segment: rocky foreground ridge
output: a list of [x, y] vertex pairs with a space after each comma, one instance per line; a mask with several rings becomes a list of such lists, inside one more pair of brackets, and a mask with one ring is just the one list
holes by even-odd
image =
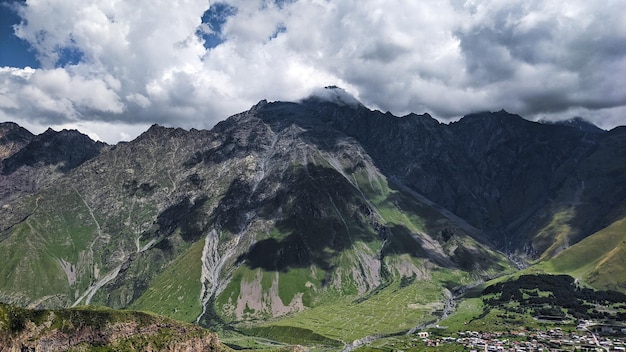
[[81, 309], [48, 311], [35, 311], [2, 305], [0, 305], [0, 351], [39, 351], [46, 352], [76, 350], [90, 350], [96, 348], [103, 350], [164, 351], [211, 351], [216, 352], [231, 350], [220, 343], [216, 335], [196, 326], [177, 322], [143, 313], [106, 310]]
[[[185, 321], [206, 325], [262, 322], [269, 318], [308, 319], [306, 324], [334, 324], [384, 305], [393, 305], [370, 322], [372, 330], [397, 331], [432, 319], [459, 288], [514, 271], [532, 261], [547, 261], [626, 216], [626, 129], [622, 127], [609, 131], [532, 122], [504, 111], [469, 115], [454, 123], [444, 125], [426, 114], [400, 117], [368, 109], [333, 87], [327, 95], [310, 97], [300, 102], [261, 102], [247, 111], [231, 117], [209, 130], [167, 128], [156, 125], [131, 142], [111, 146], [95, 142], [75, 131], [48, 131], [36, 137], [15, 124], [3, 124], [0, 129], [0, 257], [7, 258], [0, 269], [0, 300], [29, 307], [68, 307], [90, 304], [152, 311]], [[602, 288], [626, 289], [623, 274], [595, 281], [581, 273], [581, 281], [602, 283]], [[600, 254], [593, 276], [602, 275], [602, 266], [613, 266], [618, 256], [604, 257]], [[326, 334], [337, 341], [352, 333], [347, 328]], [[329, 307], [352, 307], [349, 314]], [[327, 321], [319, 322], [318, 311]]]

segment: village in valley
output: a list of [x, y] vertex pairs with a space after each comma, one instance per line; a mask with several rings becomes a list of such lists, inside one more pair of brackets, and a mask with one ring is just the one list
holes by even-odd
[[412, 340], [420, 340], [428, 347], [442, 347], [464, 346], [463, 350], [474, 351], [594, 351], [626, 351], [626, 327], [617, 334], [608, 335], [585, 330], [573, 332], [565, 332], [558, 328], [546, 331], [520, 332], [513, 331], [508, 333], [496, 332], [482, 332], [468, 331], [458, 333], [458, 337], [431, 337], [425, 331]]
[[455, 333], [447, 336], [441, 332], [445, 330], [433, 331], [421, 331], [409, 336], [390, 339], [385, 342], [385, 347], [390, 347], [395, 351], [493, 351], [513, 351], [517, 352], [528, 351], [626, 351], [626, 326], [615, 326], [596, 324], [590, 321], [581, 321], [576, 330], [565, 331], [558, 327], [551, 328], [547, 330], [526, 330], [503, 332], [489, 332], [467, 331]]

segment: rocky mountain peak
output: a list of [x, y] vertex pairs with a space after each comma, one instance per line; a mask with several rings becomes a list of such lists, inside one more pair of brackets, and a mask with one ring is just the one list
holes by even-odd
[[13, 154], [2, 162], [3, 170], [3, 174], [9, 174], [15, 171], [22, 166], [33, 166], [37, 164], [44, 165], [60, 165], [60, 170], [66, 172], [74, 168], [99, 154], [101, 149], [107, 145], [102, 142], [97, 142], [76, 130], [63, 130], [58, 132], [50, 128], [43, 133], [34, 137], [18, 151]]
[[355, 109], [364, 107], [362, 103], [352, 95], [345, 90], [339, 87], [335, 86], [327, 86], [321, 89], [315, 89], [307, 98], [303, 99], [303, 102], [323, 102], [335, 104], [341, 106], [347, 106]]
[[6, 122], [4, 123], [0, 123], [0, 160], [7, 158], [22, 148], [34, 138], [34, 135], [22, 127], [12, 122]]
[[144, 132], [141, 134], [144, 135], [159, 134], [165, 131], [172, 130], [174, 129], [172, 128], [163, 126], [159, 124], [155, 123], [154, 123]]
[[57, 134], [58, 132], [50, 127], [49, 127], [41, 134], [44, 136], [52, 136]]
[[7, 134], [14, 133], [26, 134], [32, 136], [32, 133], [31, 133], [22, 127], [17, 124], [13, 122], [3, 122], [1, 123], [0, 124], [0, 138], [6, 136]]
[[258, 111], [259, 110], [264, 106], [268, 104], [268, 101], [265, 99], [263, 99], [253, 106], [250, 110], [250, 112]]
[[441, 125], [441, 122], [440, 122], [431, 116], [430, 114], [426, 113], [420, 114], [410, 113], [406, 115], [399, 118], [409, 120], [413, 122], [416, 122], [421, 125], [426, 126], [433, 127]]
[[506, 123], [517, 123], [530, 122], [519, 115], [511, 113], [503, 109], [495, 112], [490, 111], [486, 111], [468, 114], [464, 116], [458, 121], [452, 124], [453, 125], [460, 124], [458, 125], [474, 124], [479, 123], [477, 124], [492, 125]]
[[544, 124], [566, 126], [571, 127], [583, 132], [590, 133], [602, 133], [606, 131], [597, 126], [591, 122], [587, 120], [582, 117], [577, 116], [566, 120], [554, 121], [541, 120], [537, 121]]

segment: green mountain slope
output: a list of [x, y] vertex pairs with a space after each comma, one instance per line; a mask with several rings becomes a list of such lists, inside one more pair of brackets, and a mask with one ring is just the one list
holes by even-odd
[[608, 289], [626, 292], [626, 218], [615, 222], [606, 228], [588, 237], [563, 251], [551, 259], [534, 266], [547, 272], [568, 274], [598, 289]]
[[513, 331], [539, 329], [548, 330], [558, 328], [564, 330], [575, 330], [581, 319], [591, 320], [600, 325], [605, 324], [612, 325], [623, 321], [626, 317], [625, 294], [615, 291], [595, 290], [580, 284], [579, 280], [567, 275], [554, 275], [533, 273], [518, 275], [494, 282], [488, 282], [474, 290], [472, 298], [468, 298], [459, 303], [455, 313], [440, 323], [448, 328], [447, 333], [470, 331]]
[[[3, 287], [10, 288], [13, 295], [18, 298], [15, 303], [28, 304], [38, 299], [47, 300], [57, 305], [67, 301], [72, 293], [69, 286], [85, 285], [89, 283], [88, 274], [77, 270], [76, 265], [85, 259], [80, 252], [88, 249], [89, 243], [94, 238], [96, 226], [81, 198], [73, 188], [69, 187], [61, 190], [53, 196], [47, 191], [24, 199], [24, 204], [36, 210], [33, 214], [4, 232], [4, 238], [0, 243], [0, 251], [6, 259], [0, 269], [1, 276], [0, 283]], [[58, 208], [57, 197], [64, 199], [63, 208]]]
[[626, 175], [626, 128], [620, 127], [601, 135], [591, 153], [581, 158], [577, 167], [573, 170], [568, 172], [567, 178], [560, 184], [550, 203], [546, 204], [530, 228], [532, 239], [529, 247], [543, 260], [548, 260], [570, 246], [603, 229], [626, 216], [626, 188], [624, 184], [624, 175]]
[[164, 271], [154, 278], [151, 284], [145, 292], [135, 301], [131, 304], [130, 308], [153, 312], [163, 315], [182, 321], [193, 322], [199, 315], [202, 310], [202, 303], [199, 297], [199, 293], [202, 289], [201, 270], [201, 259], [204, 241], [198, 241], [169, 265]]

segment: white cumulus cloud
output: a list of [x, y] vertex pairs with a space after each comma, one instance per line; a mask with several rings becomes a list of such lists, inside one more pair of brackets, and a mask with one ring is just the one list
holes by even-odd
[[[141, 127], [154, 123], [185, 127], [208, 128], [220, 120], [250, 107], [261, 99], [295, 101], [326, 85], [339, 85], [365, 105], [398, 114], [428, 112], [445, 121], [474, 111], [506, 109], [530, 118], [567, 118], [579, 114], [606, 128], [626, 123], [626, 70], [626, 0], [583, 1], [499, 0], [401, 0], [392, 2], [376, 0], [226, 0], [214, 3], [207, 0], [27, 0], [19, 12], [23, 21], [15, 29], [15, 34], [30, 44], [40, 62], [41, 68], [0, 68], [0, 118], [42, 126], [72, 125], [109, 131], [104, 139], [111, 142], [134, 137]], [[209, 23], [202, 23], [203, 14], [213, 11]], [[204, 43], [208, 35], [216, 42]]]

